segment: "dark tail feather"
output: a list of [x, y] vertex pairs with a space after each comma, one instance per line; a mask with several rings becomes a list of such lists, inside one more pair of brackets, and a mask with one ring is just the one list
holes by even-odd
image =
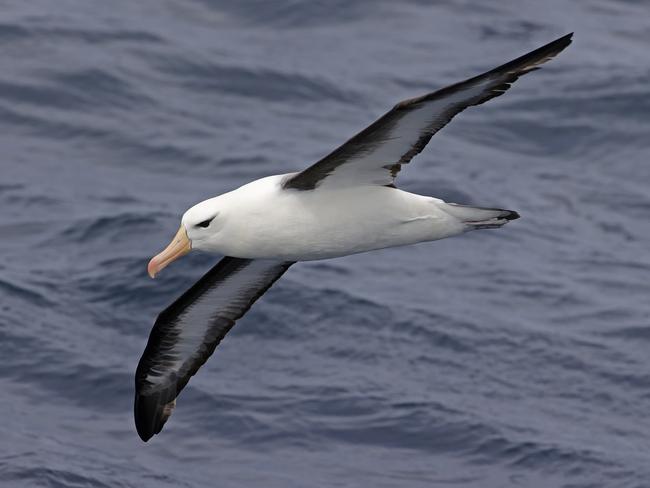
[[515, 211], [502, 209], [478, 207], [467, 206], [455, 204], [449, 204], [447, 212], [453, 216], [459, 219], [470, 228], [467, 230], [496, 228], [500, 227], [509, 221], [517, 219], [521, 216]]

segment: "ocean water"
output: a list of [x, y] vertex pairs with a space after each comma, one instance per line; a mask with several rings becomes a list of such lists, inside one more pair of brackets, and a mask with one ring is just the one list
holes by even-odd
[[[600, 0], [578, 2], [362, 1], [301, 2], [294, 0], [5, 1], [0, 18], [0, 327], [0, 487], [278, 487], [567, 487], [650, 487], [650, 31], [648, 2]], [[574, 30], [574, 44], [541, 70], [520, 79], [506, 95], [460, 114], [399, 176], [400, 187], [462, 203], [516, 209], [523, 217], [500, 230], [476, 232], [452, 239], [295, 266], [239, 322], [179, 398], [176, 411], [161, 433], [145, 445], [137, 436], [132, 420], [133, 374], [156, 315], [220, 258], [208, 255], [188, 255], [152, 281], [146, 275], [147, 260], [170, 240], [186, 207], [261, 176], [303, 169], [400, 101], [480, 73]]]

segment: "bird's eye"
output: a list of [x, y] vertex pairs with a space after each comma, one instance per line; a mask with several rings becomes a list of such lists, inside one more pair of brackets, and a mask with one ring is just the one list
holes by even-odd
[[196, 227], [207, 228], [212, 221], [213, 221], [215, 217], [212, 217], [196, 224]]

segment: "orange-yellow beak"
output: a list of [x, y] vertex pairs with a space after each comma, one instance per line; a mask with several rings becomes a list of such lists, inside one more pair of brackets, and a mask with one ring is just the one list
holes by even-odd
[[191, 242], [187, 236], [185, 228], [181, 225], [177, 233], [168, 246], [160, 253], [151, 259], [148, 265], [147, 270], [150, 277], [153, 278], [164, 268], [170, 263], [180, 257], [188, 253], [191, 249]]

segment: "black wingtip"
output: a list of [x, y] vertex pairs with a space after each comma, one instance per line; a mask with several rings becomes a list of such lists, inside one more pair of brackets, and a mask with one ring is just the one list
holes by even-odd
[[562, 45], [562, 49], [563, 49], [571, 43], [573, 39], [574, 33], [575, 32], [571, 32], [567, 34], [557, 39], [557, 40], [553, 42], [556, 43], [560, 45]]
[[547, 50], [552, 53], [552, 57], [558, 54], [563, 50], [572, 43], [572, 39], [574, 34], [575, 33], [571, 32], [551, 42], [545, 46], [539, 49], [542, 50]]
[[146, 442], [161, 431], [168, 418], [170, 417], [175, 405], [175, 393], [169, 389], [153, 392], [146, 395], [136, 391], [134, 406], [134, 418], [137, 433], [142, 440]]

